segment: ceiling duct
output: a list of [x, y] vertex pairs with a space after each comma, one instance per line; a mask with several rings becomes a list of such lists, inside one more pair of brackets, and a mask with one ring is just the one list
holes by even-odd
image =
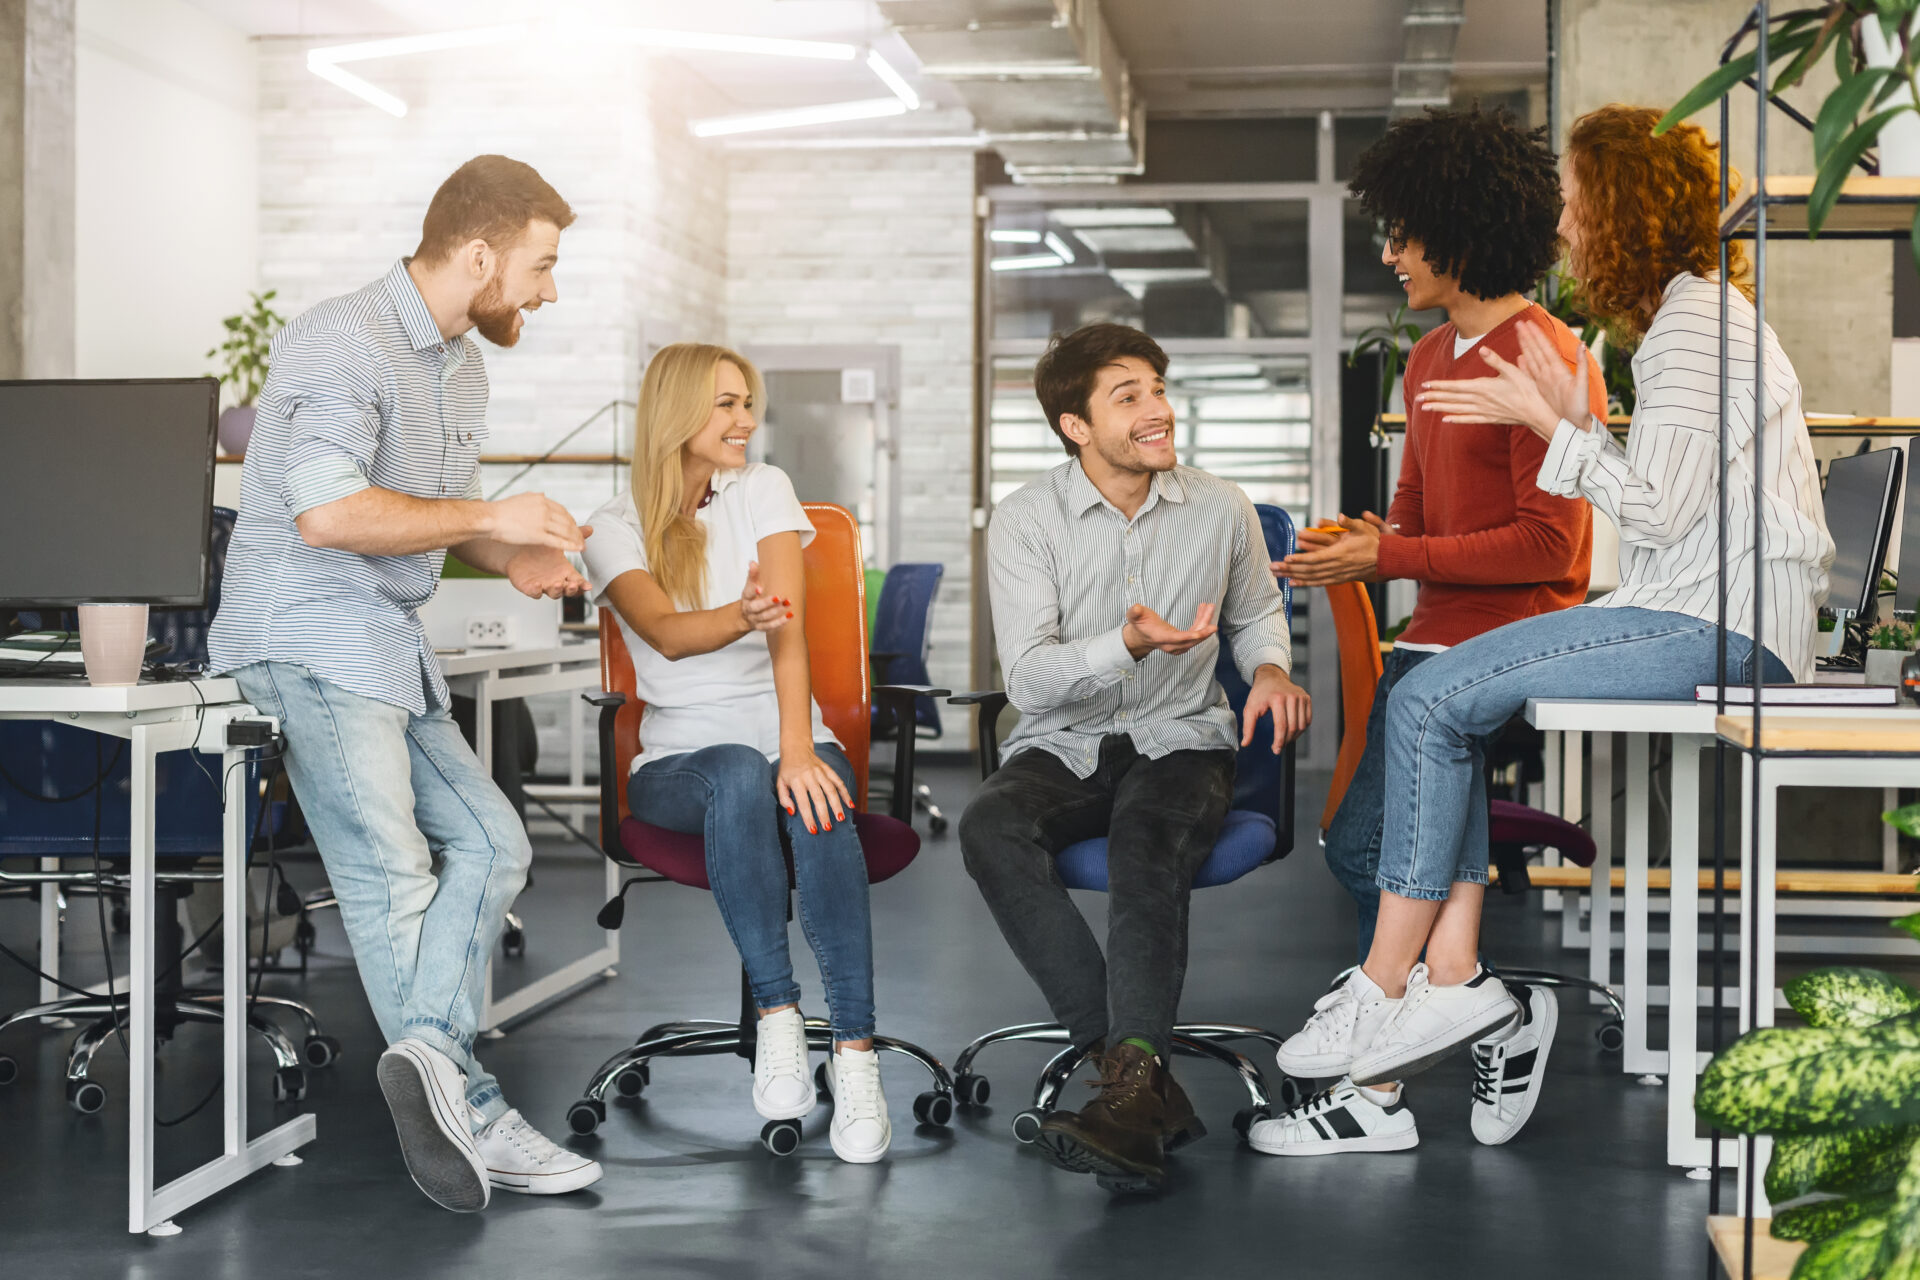
[[1145, 106], [1134, 94], [1128, 70], [1105, 22], [1097, 0], [879, 0], [879, 8], [921, 61], [920, 75], [946, 80], [958, 92], [991, 145], [996, 148], [1017, 182], [1111, 182], [1142, 171]]
[[1415, 115], [1428, 106], [1444, 107], [1450, 104], [1455, 51], [1459, 30], [1464, 18], [1464, 0], [1408, 0], [1402, 28], [1403, 40], [1401, 56], [1394, 66], [1391, 118]]

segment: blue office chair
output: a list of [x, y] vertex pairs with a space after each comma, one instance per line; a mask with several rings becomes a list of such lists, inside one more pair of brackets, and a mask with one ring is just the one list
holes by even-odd
[[[931, 685], [926, 659], [930, 648], [930, 623], [934, 603], [945, 567], [936, 563], [900, 563], [886, 572], [875, 612], [869, 654], [874, 685]], [[936, 699], [924, 697], [915, 700], [913, 732], [922, 737], [939, 738], [942, 730]], [[928, 814], [929, 827], [934, 834], [942, 833], [949, 824], [927, 784], [914, 787], [913, 809]], [[884, 740], [903, 730], [892, 707], [876, 703], [873, 712], [872, 734], [875, 740]], [[882, 797], [890, 795], [891, 774], [881, 769], [875, 776]]]
[[[1255, 742], [1237, 753], [1234, 798], [1213, 850], [1195, 876], [1194, 889], [1233, 883], [1259, 867], [1288, 855], [1293, 847], [1295, 755], [1291, 744], [1276, 758], [1263, 728]], [[1015, 1025], [984, 1034], [966, 1047], [954, 1064], [954, 1097], [962, 1107], [984, 1106], [991, 1094], [988, 1079], [972, 1070], [974, 1060], [986, 1046], [1005, 1041], [1025, 1041], [1064, 1046], [1041, 1071], [1032, 1106], [1013, 1117], [1013, 1134], [1021, 1143], [1032, 1143], [1063, 1088], [1085, 1057], [1058, 1022]], [[1277, 1048], [1284, 1037], [1250, 1025], [1210, 1022], [1176, 1024], [1173, 1044], [1177, 1052], [1221, 1061], [1237, 1071], [1250, 1101], [1235, 1117], [1234, 1126], [1243, 1138], [1254, 1121], [1274, 1115], [1274, 1097], [1259, 1066], [1225, 1042], [1255, 1039]], [[1103, 837], [1075, 843], [1058, 853], [1055, 864], [1067, 888], [1107, 891], [1107, 840]], [[978, 706], [978, 741], [984, 778], [999, 766], [997, 722], [1008, 701], [1004, 692], [995, 691], [950, 697], [951, 704]], [[1279, 560], [1295, 548], [1293, 523], [1282, 508], [1257, 504], [1270, 559]], [[1215, 672], [1238, 718], [1251, 691], [1234, 666], [1228, 645], [1221, 643]], [[1284, 1076], [1277, 1094], [1283, 1109], [1301, 1101], [1300, 1086]], [[1291, 620], [1291, 584], [1280, 582], [1285, 615]]]
[[[130, 853], [129, 810], [120, 799], [130, 788], [130, 764], [122, 750], [88, 731], [52, 723], [0, 721], [0, 860], [58, 858], [70, 860], [60, 887], [67, 893], [122, 894], [125, 869], [107, 868], [105, 883], [95, 880], [92, 857], [124, 860]], [[219, 855], [222, 847], [222, 806], [218, 759], [210, 766], [194, 752], [164, 752], [156, 762], [155, 853], [173, 863]], [[187, 945], [178, 915], [179, 903], [204, 874], [183, 868], [158, 872], [154, 951], [161, 972], [156, 1009], [163, 1036], [185, 1021], [220, 1023], [222, 993], [216, 988], [186, 988], [174, 960]], [[91, 1060], [128, 1016], [123, 975], [117, 997], [76, 997], [35, 1005], [0, 1019], [0, 1033], [16, 1024], [55, 1019], [92, 1019], [69, 1048], [67, 1101], [84, 1115], [99, 1111], [107, 1101], [104, 1087], [89, 1078]], [[261, 993], [248, 1022], [276, 1054], [275, 1097], [287, 1101], [305, 1095], [304, 1066], [327, 1067], [341, 1051], [305, 1003]], [[148, 640], [161, 642], [158, 661], [205, 664], [207, 633], [219, 604], [221, 579], [236, 512], [215, 507], [211, 524], [208, 604], [204, 609], [153, 609]], [[248, 787], [248, 831], [262, 831], [263, 820], [274, 823], [276, 839], [286, 824], [286, 809]], [[300, 1021], [305, 1034], [301, 1046], [257, 1009], [278, 1009]], [[28, 627], [73, 626], [72, 616], [22, 614]], [[19, 1071], [13, 1059], [0, 1054], [0, 1085], [11, 1083]], [[96, 844], [94, 822], [96, 797], [103, 801]], [[287, 888], [297, 910], [309, 909]], [[15, 878], [40, 882], [40, 872]], [[114, 907], [123, 928], [125, 907]]]

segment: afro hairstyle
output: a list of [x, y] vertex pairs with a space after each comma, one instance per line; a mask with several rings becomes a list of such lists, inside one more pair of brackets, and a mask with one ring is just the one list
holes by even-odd
[[1438, 274], [1454, 277], [1465, 292], [1486, 300], [1531, 290], [1555, 262], [1560, 249], [1557, 227], [1562, 205], [1555, 158], [1541, 129], [1523, 129], [1504, 108], [1484, 112], [1477, 105], [1462, 109], [1428, 109], [1423, 115], [1395, 120], [1357, 159], [1349, 190], [1394, 240], [1418, 242], [1429, 265]]

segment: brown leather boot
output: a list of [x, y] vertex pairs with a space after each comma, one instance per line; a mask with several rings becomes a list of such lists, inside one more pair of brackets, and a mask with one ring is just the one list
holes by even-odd
[[1170, 1071], [1162, 1067], [1161, 1074], [1165, 1080], [1166, 1120], [1163, 1132], [1163, 1150], [1170, 1153], [1205, 1136], [1206, 1127], [1197, 1115], [1188, 1097]]
[[[1184, 1142], [1200, 1135], [1192, 1108], [1155, 1056], [1133, 1045], [1121, 1044], [1101, 1061], [1102, 1077], [1095, 1085], [1101, 1094], [1080, 1112], [1053, 1112], [1043, 1123], [1037, 1141], [1062, 1167], [1074, 1172], [1093, 1172], [1102, 1188], [1116, 1193], [1157, 1191], [1165, 1179], [1165, 1137], [1176, 1131]], [[1170, 1093], [1178, 1096], [1178, 1106], [1170, 1106]]]

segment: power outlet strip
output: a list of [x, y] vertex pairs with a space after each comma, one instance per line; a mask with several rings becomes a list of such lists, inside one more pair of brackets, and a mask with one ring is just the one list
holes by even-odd
[[513, 620], [510, 616], [494, 615], [475, 615], [467, 617], [466, 626], [466, 642], [470, 647], [483, 648], [503, 648], [513, 645]]

